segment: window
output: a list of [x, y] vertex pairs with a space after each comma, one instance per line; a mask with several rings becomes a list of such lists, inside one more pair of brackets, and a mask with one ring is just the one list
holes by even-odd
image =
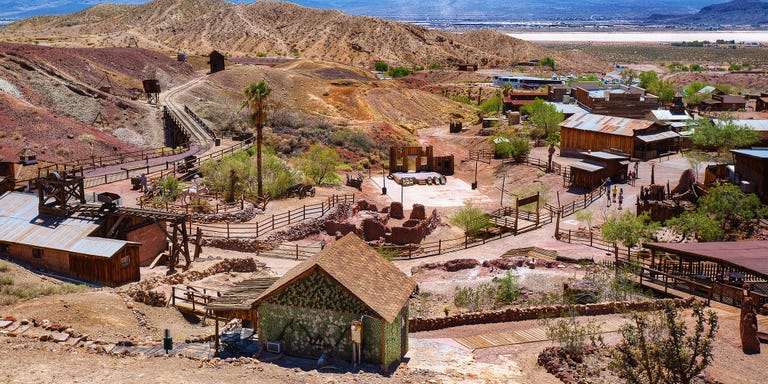
[[121, 268], [125, 268], [129, 267], [131, 263], [131, 259], [130, 254], [125, 254], [127, 255], [122, 256], [120, 261], [121, 263]]
[[35, 258], [39, 259], [43, 257], [43, 251], [44, 250], [35, 248], [35, 249], [32, 250], [32, 254], [33, 258]]

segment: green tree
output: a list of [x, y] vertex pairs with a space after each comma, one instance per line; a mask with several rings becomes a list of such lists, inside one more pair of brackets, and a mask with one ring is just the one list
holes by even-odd
[[671, 300], [663, 300], [663, 310], [653, 316], [643, 313], [635, 312], [630, 315], [630, 323], [621, 327], [620, 332], [623, 339], [619, 347], [612, 350], [612, 360], [609, 367], [630, 384], [667, 384], [692, 383], [695, 377], [711, 364], [713, 357], [713, 345], [718, 329], [718, 318], [716, 313], [710, 310], [705, 312], [702, 303], [695, 300], [692, 305], [693, 333], [691, 334], [681, 313]]
[[698, 121], [698, 125], [694, 129], [694, 133], [689, 137], [695, 147], [706, 150], [713, 149], [718, 152], [718, 156], [721, 154], [728, 154], [731, 149], [741, 147], [745, 147], [759, 142], [759, 133], [746, 126], [740, 125], [735, 123], [732, 118], [727, 118], [716, 123], [710, 119], [702, 119]]
[[491, 115], [501, 113], [503, 108], [503, 97], [501, 93], [497, 91], [493, 96], [486, 100], [480, 103], [479, 107], [481, 112], [485, 115]]
[[697, 149], [692, 149], [692, 150], [685, 152], [684, 155], [685, 158], [691, 166], [694, 173], [694, 178], [698, 180], [699, 170], [702, 164], [710, 160], [710, 157], [707, 153]]
[[627, 210], [618, 215], [611, 216], [602, 226], [602, 236], [605, 240], [616, 243], [620, 242], [625, 245], [628, 249], [637, 244], [644, 239], [651, 238], [653, 233], [659, 226], [660, 224], [650, 221], [647, 211], [639, 216]]
[[732, 184], [723, 184], [710, 189], [709, 193], [703, 197], [698, 202], [700, 207], [697, 208], [710, 215], [720, 224], [723, 230], [735, 229], [741, 226], [752, 227], [757, 227], [753, 221], [766, 217], [768, 214], [768, 208], [762, 204], [756, 194], [751, 193], [747, 194], [741, 191], [739, 187]]
[[678, 217], [673, 218], [666, 220], [666, 225], [672, 228], [677, 232], [684, 236], [693, 235], [699, 242], [723, 241], [725, 233], [720, 226], [719, 222], [705, 213], [697, 210], [684, 212]]
[[342, 161], [338, 154], [334, 149], [325, 147], [319, 144], [314, 144], [309, 149], [299, 160], [299, 167], [305, 174], [309, 178], [316, 184], [322, 184], [331, 181], [336, 171], [342, 163]]
[[490, 221], [489, 216], [484, 213], [480, 208], [474, 206], [470, 200], [464, 200], [464, 206], [457, 211], [449, 220], [449, 222], [463, 229], [467, 236], [472, 236], [481, 232], [490, 226]]
[[553, 71], [555, 68], [555, 60], [551, 57], [548, 56], [543, 59], [541, 59], [538, 63], [538, 65], [542, 66], [546, 66], [551, 68]]
[[560, 124], [564, 119], [564, 114], [558, 111], [554, 105], [546, 103], [543, 99], [536, 98], [532, 103], [523, 107], [523, 112], [528, 114], [528, 121], [533, 128], [533, 133], [536, 138], [548, 138], [556, 133], [559, 137], [560, 128]]
[[585, 209], [581, 209], [577, 211], [576, 210], [575, 216], [576, 220], [586, 223], [589, 229], [589, 231], [592, 231], [592, 222], [594, 215], [594, 211], [589, 210]]
[[659, 81], [658, 75], [655, 71], [651, 70], [650, 71], [646, 71], [639, 73], [638, 77], [640, 81], [639, 86], [641, 88], [647, 89]]
[[390, 68], [387, 72], [387, 74], [393, 78], [396, 78], [405, 77], [411, 74], [411, 71], [407, 68], [401, 66], [397, 66], [397, 67]]
[[267, 117], [267, 100], [272, 90], [264, 80], [258, 83], [253, 83], [243, 91], [245, 98], [242, 103], [242, 107], [247, 107], [249, 112], [249, 119], [252, 125], [256, 128], [257, 138], [257, 193], [259, 197], [263, 197], [262, 162], [263, 128]]
[[623, 84], [627, 85], [631, 85], [636, 78], [637, 80], [639, 75], [637, 71], [633, 69], [625, 69], [621, 72], [622, 82]]
[[375, 67], [375, 71], [381, 72], [385, 72], [388, 71], [389, 67], [387, 63], [380, 61], [376, 61], [374, 65]]

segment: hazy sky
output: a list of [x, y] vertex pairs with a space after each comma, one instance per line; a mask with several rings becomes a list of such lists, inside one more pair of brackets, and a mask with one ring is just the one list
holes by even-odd
[[[716, 3], [726, 2], [726, 0], [527, 0], [512, 0], [495, 2], [485, 0], [389, 0], [294, 0], [295, 3], [309, 7], [339, 9], [350, 14], [402, 18], [412, 16], [416, 18], [452, 18], [479, 17], [512, 20], [554, 17], [560, 18], [575, 15], [582, 17], [611, 17], [617, 15], [632, 17], [644, 17], [652, 13], [693, 13], [704, 6]], [[57, 14], [72, 13], [99, 3], [143, 4], [149, 0], [114, 0], [110, 1], [90, 0], [0, 0], [0, 17], [27, 17], [44, 14]], [[247, 3], [253, 1], [241, 0], [229, 0], [236, 3]]]

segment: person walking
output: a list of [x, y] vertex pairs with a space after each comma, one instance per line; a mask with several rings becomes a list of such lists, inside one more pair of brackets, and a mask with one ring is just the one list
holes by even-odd
[[607, 207], [611, 207], [611, 192], [609, 188], [607, 186], [606, 188], [607, 206]]
[[634, 174], [633, 172], [634, 178], [638, 178], [639, 161], [635, 161], [634, 166]]
[[617, 186], [615, 185], [613, 185], [612, 190], [612, 197], [613, 202], [616, 202], [617, 192]]
[[622, 209], [623, 197], [623, 189], [622, 187], [619, 191], [618, 200], [618, 209], [620, 210]]

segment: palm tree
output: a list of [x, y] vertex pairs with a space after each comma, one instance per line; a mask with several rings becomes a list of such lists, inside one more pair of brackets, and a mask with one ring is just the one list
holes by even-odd
[[266, 118], [266, 113], [267, 107], [266, 100], [272, 90], [265, 81], [253, 83], [244, 90], [245, 99], [242, 103], [242, 107], [248, 107], [250, 123], [256, 127], [257, 143], [257, 191], [258, 197], [263, 197], [262, 174], [262, 154], [263, 128]]

